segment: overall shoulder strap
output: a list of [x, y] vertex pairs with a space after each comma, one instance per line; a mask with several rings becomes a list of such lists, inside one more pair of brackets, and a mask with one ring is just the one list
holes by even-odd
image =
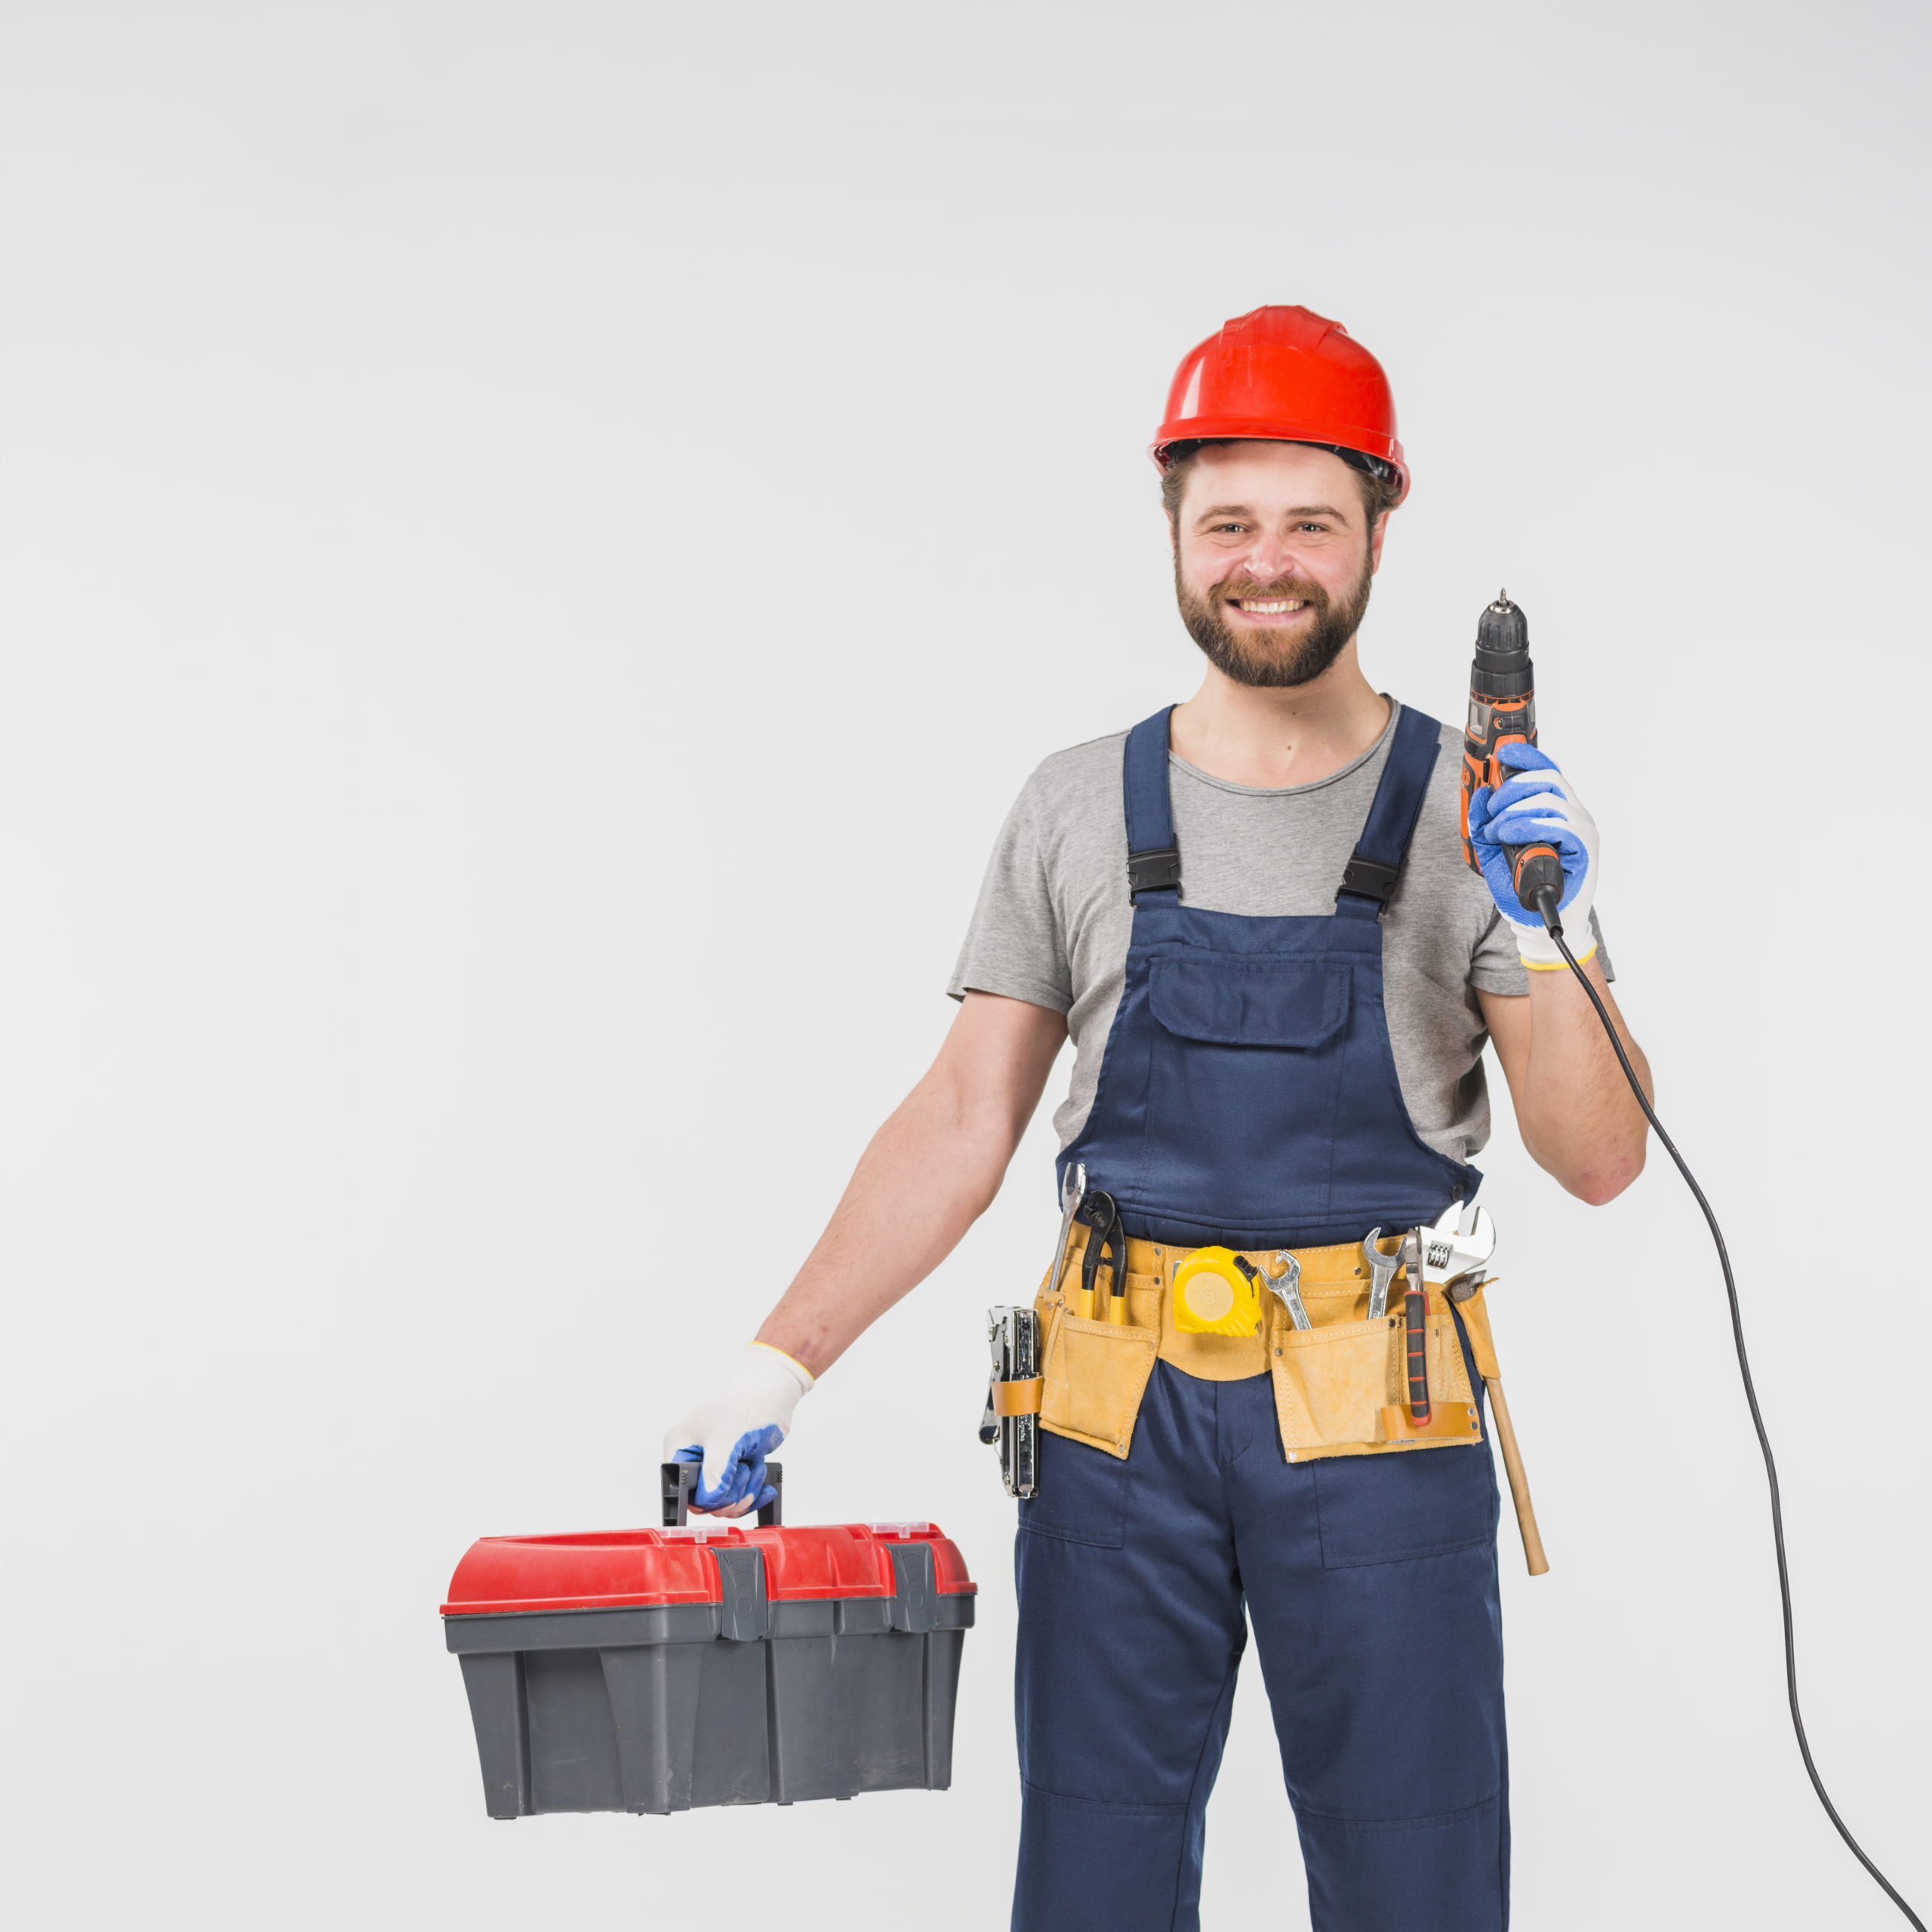
[[1123, 779], [1131, 898], [1137, 903], [1143, 893], [1168, 891], [1180, 897], [1180, 861], [1174, 829], [1169, 783], [1169, 730], [1171, 706], [1166, 707], [1134, 728], [1128, 735], [1124, 754]]
[[1337, 897], [1337, 913], [1379, 920], [1396, 885], [1440, 749], [1441, 724], [1426, 715], [1404, 706], [1398, 719], [1382, 778]]

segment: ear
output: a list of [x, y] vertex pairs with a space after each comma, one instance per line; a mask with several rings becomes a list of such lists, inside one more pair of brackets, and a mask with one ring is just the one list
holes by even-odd
[[1384, 511], [1375, 520], [1369, 534], [1369, 546], [1371, 575], [1379, 570], [1389, 520], [1389, 512]]

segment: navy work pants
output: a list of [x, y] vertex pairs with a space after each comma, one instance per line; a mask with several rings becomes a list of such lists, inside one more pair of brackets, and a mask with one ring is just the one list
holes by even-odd
[[1012, 1927], [1023, 1932], [1195, 1932], [1205, 1807], [1222, 1756], [1235, 1678], [1251, 1619], [1300, 1838], [1315, 1932], [1502, 1932], [1507, 1925], [1509, 1832], [1496, 1540], [1498, 1495], [1487, 1444], [1289, 1464], [1280, 1448], [1269, 1377], [1215, 1383], [1155, 1365], [1126, 1460], [1043, 1434], [1038, 1496], [1020, 1508], [1017, 1712], [1024, 1807]]

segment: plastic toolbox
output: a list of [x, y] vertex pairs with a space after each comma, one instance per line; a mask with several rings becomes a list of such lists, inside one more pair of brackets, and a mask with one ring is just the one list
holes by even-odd
[[[441, 1609], [448, 1648], [460, 1659], [491, 1817], [595, 1810], [663, 1814], [702, 1806], [850, 1798], [863, 1792], [949, 1786], [955, 1705], [964, 1632], [973, 1625], [976, 1588], [955, 1545], [924, 1523], [749, 1527], [715, 1518], [654, 1529], [481, 1539], [459, 1563]], [[683, 1515], [677, 1476], [669, 1475], [666, 1515]]]

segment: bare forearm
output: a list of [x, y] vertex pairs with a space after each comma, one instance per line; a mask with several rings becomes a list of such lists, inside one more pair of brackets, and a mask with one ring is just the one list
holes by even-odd
[[[1613, 1198], [1641, 1173], [1645, 1159], [1647, 1125], [1595, 1010], [1571, 972], [1532, 971], [1527, 1004], [1530, 1023], [1527, 1055], [1515, 1095], [1520, 1131], [1530, 1155], [1573, 1194], [1596, 1204]], [[1583, 967], [1607, 1010], [1648, 1098], [1653, 1091], [1648, 1063], [1626, 1026], [1597, 961], [1593, 957]]]
[[923, 1280], [948, 1254], [994, 1197], [1013, 1147], [952, 1113], [943, 1098], [917, 1089], [879, 1131], [863, 1156], [823, 1236], [756, 1337], [820, 1374], [876, 1318]]
[[755, 1338], [800, 1361], [816, 1376], [829, 1367], [867, 1327], [937, 1268], [996, 1194], [1066, 1031], [1059, 1016], [1019, 1002], [971, 993], [934, 1066], [873, 1137], [820, 1241]]

